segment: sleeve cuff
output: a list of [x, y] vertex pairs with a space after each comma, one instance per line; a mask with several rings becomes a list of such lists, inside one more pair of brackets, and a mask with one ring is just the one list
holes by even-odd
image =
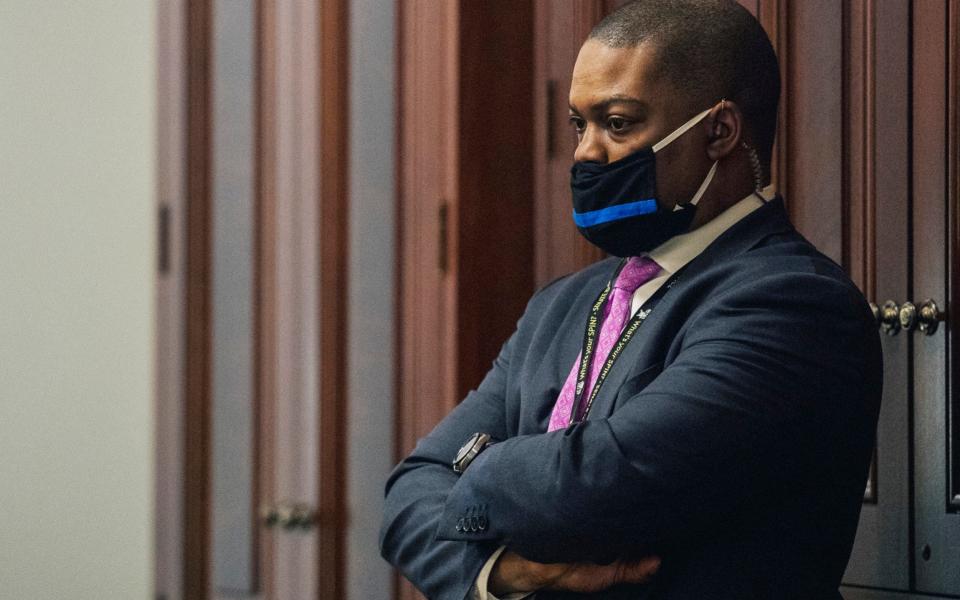
[[478, 575], [473, 588], [472, 600], [519, 600], [526, 598], [532, 594], [532, 592], [515, 593], [500, 597], [495, 596], [488, 592], [488, 584], [494, 565], [506, 548], [505, 546], [500, 546], [489, 558], [484, 565]]

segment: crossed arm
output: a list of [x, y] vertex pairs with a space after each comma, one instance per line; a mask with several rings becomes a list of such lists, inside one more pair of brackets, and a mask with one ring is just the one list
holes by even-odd
[[[484, 383], [439, 425], [397, 469], [388, 484], [387, 513], [382, 539], [386, 556], [431, 597], [463, 599], [485, 560], [501, 544], [525, 558], [542, 563], [603, 562], [647, 556], [665, 543], [677, 543], [716, 520], [732, 513], [758, 491], [758, 481], [773, 485], [829, 421], [832, 399], [855, 396], [863, 375], [864, 323], [870, 323], [852, 295], [841, 284], [821, 276], [796, 274], [786, 278], [769, 277], [740, 288], [711, 303], [710, 311], [693, 316], [681, 348], [662, 373], [645, 389], [627, 401], [608, 418], [595, 418], [562, 431], [514, 437], [488, 448], [459, 479], [447, 466], [459, 443], [475, 431], [487, 431], [496, 438], [505, 439], [504, 386], [515, 339], [508, 342]], [[482, 533], [457, 532], [455, 523], [471, 506], [485, 506], [489, 527]]]

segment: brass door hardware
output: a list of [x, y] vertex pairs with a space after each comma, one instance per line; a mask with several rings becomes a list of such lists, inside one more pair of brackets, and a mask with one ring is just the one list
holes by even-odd
[[896, 335], [899, 331], [901, 326], [900, 315], [900, 308], [898, 304], [891, 300], [887, 300], [882, 307], [878, 307], [875, 303], [871, 302], [870, 307], [876, 320], [882, 331], [888, 335]]
[[932, 335], [936, 330], [940, 321], [945, 321], [946, 317], [945, 312], [941, 311], [935, 301], [931, 299], [927, 299], [920, 305], [918, 310], [919, 314], [919, 330], [927, 335]]
[[261, 518], [266, 527], [271, 528], [279, 526], [287, 530], [298, 529], [307, 530], [313, 527], [316, 522], [316, 511], [309, 505], [301, 503], [282, 502], [275, 506], [265, 506], [261, 511]]

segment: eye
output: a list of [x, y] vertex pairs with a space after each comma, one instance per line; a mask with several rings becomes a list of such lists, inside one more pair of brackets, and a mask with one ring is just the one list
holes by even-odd
[[607, 119], [607, 126], [612, 132], [617, 133], [621, 133], [625, 131], [631, 123], [622, 117], [618, 117], [614, 116]]
[[569, 118], [569, 121], [576, 131], [579, 134], [583, 133], [586, 123], [584, 119], [575, 115], [571, 115]]

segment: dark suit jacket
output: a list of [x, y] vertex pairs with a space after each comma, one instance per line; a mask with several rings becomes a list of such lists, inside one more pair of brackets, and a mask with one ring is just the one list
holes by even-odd
[[[821, 254], [791, 226], [779, 197], [737, 222], [689, 264], [616, 362], [585, 423], [545, 434], [552, 406], [580, 348], [588, 308], [618, 265], [612, 258], [556, 281], [537, 292], [481, 385], [439, 424], [394, 471], [387, 484], [381, 547], [383, 555], [431, 599], [466, 599], [482, 565], [500, 544], [538, 562], [589, 561], [599, 563], [656, 553], [664, 560], [652, 584], [620, 587], [588, 596], [540, 592], [536, 598], [777, 599], [839, 598], [837, 590], [853, 542], [874, 441], [881, 391], [881, 356], [877, 328], [864, 297], [837, 264]], [[464, 440], [479, 430], [501, 440], [483, 452], [459, 478], [449, 465]], [[457, 531], [456, 522], [473, 518], [476, 531]]]

